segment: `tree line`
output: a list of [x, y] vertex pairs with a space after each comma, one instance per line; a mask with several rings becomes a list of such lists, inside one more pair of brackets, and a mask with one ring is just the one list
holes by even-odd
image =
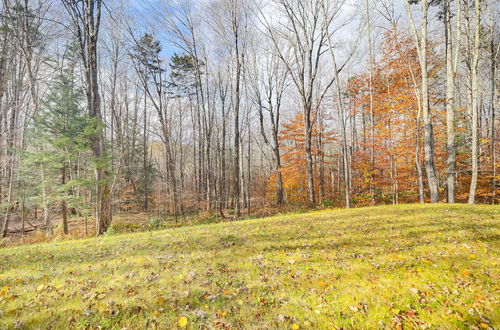
[[241, 217], [264, 209], [272, 211], [295, 206], [347, 207], [418, 202], [459, 202], [495, 204], [499, 202], [498, 121], [496, 114], [500, 99], [498, 75], [500, 9], [495, 0], [368, 0], [346, 1], [320, 0], [212, 0], [208, 1], [170, 0], [137, 3], [125, 0], [1, 0], [0, 11], [0, 236], [42, 228], [51, 235], [55, 218], [61, 220], [63, 233], [69, 234], [69, 218], [82, 219], [86, 233], [104, 234], [116, 214], [142, 211], [177, 218], [204, 211], [219, 217]]

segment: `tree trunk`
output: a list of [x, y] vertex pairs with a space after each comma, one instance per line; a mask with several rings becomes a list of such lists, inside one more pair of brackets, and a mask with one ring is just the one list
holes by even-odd
[[[450, 6], [451, 0], [445, 0], [444, 5], [445, 45], [446, 43], [446, 73], [447, 77], [446, 88], [446, 104], [447, 144], [446, 143], [447, 154], [447, 189], [448, 203], [455, 203], [456, 172], [455, 167], [456, 160], [455, 137], [455, 115], [454, 102], [455, 84], [456, 68], [459, 50], [460, 34], [460, 11], [461, 5], [459, 1], [457, 3], [457, 13], [456, 17], [457, 23], [456, 27], [457, 33], [457, 45], [454, 50], [452, 40], [451, 17], [451, 11]], [[455, 61], [454, 58], [454, 51], [455, 53]]]
[[143, 189], [144, 201], [143, 208], [144, 212], [147, 212], [149, 207], [148, 194], [148, 188], [149, 190], [148, 183], [149, 178], [148, 175], [148, 162], [147, 158], [148, 154], [148, 148], [147, 141], [148, 143], [147, 134], [147, 98], [145, 95], [144, 99], [143, 124], [143, 164], [144, 178]]
[[438, 184], [434, 159], [434, 136], [432, 120], [432, 115], [429, 100], [428, 77], [427, 54], [427, 27], [428, 23], [427, 19], [428, 11], [428, 4], [427, 0], [422, 0], [422, 18], [420, 36], [417, 31], [410, 9], [409, 0], [406, 0], [406, 9], [415, 40], [421, 71], [421, 91], [424, 127], [424, 147], [425, 169], [430, 192], [430, 197], [431, 203], [435, 203], [439, 201], [439, 197]]
[[307, 104], [304, 108], [304, 125], [305, 145], [305, 149], [307, 165], [307, 178], [308, 190], [309, 204], [314, 205], [316, 201], [314, 187], [314, 172], [313, 168], [312, 147], [312, 132], [311, 117], [310, 119], [311, 114], [311, 110]]
[[472, 91], [471, 96], [471, 107], [472, 123], [471, 127], [472, 133], [471, 149], [472, 167], [472, 175], [469, 193], [468, 204], [474, 204], [477, 185], [478, 173], [478, 77], [477, 73], [480, 48], [480, 0], [475, 0], [475, 16], [476, 22], [474, 40], [473, 57], [471, 67], [471, 87]]
[[42, 198], [43, 210], [45, 229], [48, 234], [51, 235], [53, 234], [53, 230], [50, 215], [50, 207], [47, 194], [47, 186], [45, 180], [45, 172], [43, 168], [41, 168], [40, 171], [42, 183]]
[[[61, 208], [63, 223], [63, 230], [65, 235], [68, 235], [68, 220], [67, 203], [65, 199], [64, 198], [61, 202]], [[61, 170], [61, 185], [65, 185], [66, 183], [66, 166], [64, 165]]]
[[365, 2], [366, 10], [366, 14], [368, 33], [369, 64], [369, 103], [370, 125], [371, 125], [370, 132], [370, 166], [371, 164], [370, 173], [370, 194], [373, 204], [375, 204], [375, 192], [374, 188], [375, 172], [375, 123], [373, 101], [373, 62], [371, 28], [371, 18], [369, 10], [369, 1], [367, 0]]
[[490, 80], [491, 88], [490, 92], [491, 122], [491, 147], [492, 169], [492, 204], [494, 205], [496, 202], [496, 177], [497, 175], [496, 170], [497, 166], [496, 161], [496, 119], [495, 108], [496, 94], [495, 96], [496, 88], [496, 83], [495, 79], [496, 73], [496, 61], [497, 51], [495, 50], [494, 37], [494, 29], [492, 24], [491, 38], [490, 45], [490, 59], [491, 63], [490, 70]]

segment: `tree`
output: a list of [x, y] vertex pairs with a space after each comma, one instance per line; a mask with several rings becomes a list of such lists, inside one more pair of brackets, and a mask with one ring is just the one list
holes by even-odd
[[[254, 100], [255, 104], [256, 102], [260, 125], [260, 132], [265, 144], [271, 148], [273, 153], [274, 169], [276, 177], [276, 202], [279, 205], [284, 203], [283, 180], [281, 169], [281, 159], [279, 138], [280, 132], [280, 123], [282, 103], [283, 96], [288, 86], [288, 72], [276, 54], [270, 54], [263, 59], [264, 63], [255, 62], [255, 75], [253, 78]], [[266, 122], [270, 123], [271, 139], [266, 132]], [[258, 68], [260, 63], [261, 69]], [[264, 119], [268, 116], [268, 120]]]
[[471, 119], [472, 123], [471, 128], [472, 132], [471, 149], [472, 169], [472, 174], [469, 193], [468, 204], [475, 204], [475, 199], [478, 177], [478, 158], [479, 154], [478, 147], [478, 90], [478, 67], [480, 52], [480, 44], [481, 38], [480, 33], [481, 25], [481, 7], [480, 0], [474, 0], [474, 11], [475, 23], [472, 53], [471, 74], [471, 111], [472, 117]]
[[[76, 84], [77, 77], [75, 72], [77, 63], [76, 47], [70, 45], [64, 54], [59, 75], [55, 77], [49, 93], [43, 101], [33, 128], [28, 136], [30, 149], [25, 151], [19, 150], [21, 154], [21, 165], [24, 170], [20, 180], [24, 180], [23, 186], [27, 186], [29, 182], [42, 192], [41, 200], [34, 196], [35, 201], [39, 200], [44, 209], [45, 226], [48, 233], [52, 235], [52, 230], [50, 210], [53, 203], [58, 202], [61, 210], [64, 234], [68, 234], [68, 205], [73, 206], [81, 203], [73, 193], [72, 187], [82, 183], [75, 180], [70, 180], [70, 170], [77, 162], [79, 155], [90, 150], [90, 138], [99, 128], [95, 120], [86, 115], [80, 106], [83, 96], [83, 92]], [[39, 174], [42, 179], [40, 183], [35, 179]], [[27, 169], [34, 168], [39, 170], [34, 172]]]
[[420, 65], [421, 77], [421, 91], [424, 126], [424, 146], [425, 166], [427, 177], [427, 181], [430, 192], [430, 199], [433, 204], [439, 201], [439, 196], [438, 183], [435, 165], [434, 140], [434, 136], [432, 115], [429, 101], [428, 64], [427, 60], [428, 50], [428, 36], [427, 32], [428, 24], [428, 11], [429, 5], [427, 0], [421, 0], [421, 15], [420, 34], [417, 30], [410, 8], [410, 3], [416, 2], [411, 0], [405, 0], [407, 14], [410, 22], [410, 27], [414, 37]]
[[[312, 131], [313, 123], [312, 118], [313, 114], [320, 106], [326, 94], [336, 79], [336, 74], [324, 85], [319, 85], [320, 75], [323, 69], [324, 55], [327, 49], [328, 39], [331, 35], [331, 30], [334, 20], [338, 17], [344, 2], [337, 2], [318, 0], [314, 0], [306, 2], [295, 0], [273, 0], [272, 2], [284, 17], [285, 21], [281, 26], [291, 26], [291, 29], [280, 29], [272, 25], [269, 19], [261, 12], [262, 19], [269, 38], [273, 43], [276, 52], [288, 69], [291, 79], [299, 93], [304, 122], [305, 154], [307, 161], [307, 178], [310, 204], [314, 204], [316, 200], [314, 189], [314, 175], [312, 149]], [[347, 62], [337, 67], [337, 74], [341, 71]]]
[[146, 33], [136, 42], [132, 56], [136, 70], [141, 80], [145, 93], [156, 111], [160, 123], [161, 137], [164, 147], [164, 161], [166, 172], [166, 177], [172, 196], [173, 214], [176, 219], [179, 213], [178, 184], [177, 175], [175, 169], [175, 161], [172, 140], [172, 126], [168, 119], [169, 116], [166, 95], [166, 71], [163, 67], [163, 62], [160, 58], [161, 44], [153, 35]]
[[97, 211], [96, 226], [98, 235], [104, 234], [110, 225], [112, 220], [110, 187], [109, 180], [111, 175], [108, 170], [108, 161], [103, 147], [104, 139], [102, 125], [101, 99], [99, 91], [99, 82], [98, 59], [97, 45], [99, 36], [102, 10], [102, 0], [61, 0], [69, 15], [73, 24], [74, 31], [80, 47], [80, 54], [84, 67], [88, 110], [90, 117], [94, 118], [101, 128], [95, 132], [91, 138], [93, 155], [95, 160], [95, 176], [97, 184], [97, 203], [96, 207]]
[[456, 158], [455, 135], [455, 104], [454, 99], [455, 95], [455, 81], [457, 72], [458, 58], [460, 51], [461, 27], [461, 2], [457, 1], [455, 34], [456, 32], [456, 43], [453, 47], [453, 39], [451, 21], [452, 14], [451, 7], [451, 0], [443, 0], [443, 6], [444, 16], [443, 18], [445, 34], [446, 56], [446, 112], [447, 134], [447, 189], [448, 203], [455, 203], [456, 172], [455, 168]]

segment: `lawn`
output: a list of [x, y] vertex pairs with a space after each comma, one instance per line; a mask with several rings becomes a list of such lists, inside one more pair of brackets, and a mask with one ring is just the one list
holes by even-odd
[[55, 328], [154, 329], [323, 329], [346, 328], [352, 329], [381, 328], [500, 328], [499, 296], [500, 206], [441, 205], [387, 206], [346, 210], [332, 210], [206, 225], [0, 249], [0, 328]]

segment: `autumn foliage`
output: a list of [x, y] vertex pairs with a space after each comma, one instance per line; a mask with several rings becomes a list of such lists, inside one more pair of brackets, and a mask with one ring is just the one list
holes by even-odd
[[[378, 204], [419, 202], [419, 181], [424, 189], [424, 197], [428, 195], [423, 159], [423, 135], [422, 106], [420, 102], [420, 69], [414, 42], [411, 37], [395, 28], [386, 32], [382, 43], [380, 60], [373, 64], [372, 85], [372, 98], [370, 98], [370, 78], [369, 71], [359, 74], [349, 80], [343, 100], [349, 107], [347, 136], [351, 145], [349, 159], [351, 181], [350, 188], [352, 201], [358, 206]], [[314, 144], [313, 152], [314, 162], [315, 188], [320, 200], [329, 200], [342, 207], [342, 196], [346, 189], [341, 180], [342, 152], [339, 143], [339, 130], [331, 119], [337, 110], [333, 104], [324, 111], [316, 111], [313, 136]], [[283, 125], [280, 138], [283, 164], [282, 169], [286, 198], [289, 203], [307, 203], [306, 163], [304, 152], [304, 129], [302, 117], [299, 113], [291, 120]], [[445, 199], [446, 151], [446, 122], [443, 97], [438, 90], [443, 83], [439, 78], [439, 73], [445, 70], [442, 54], [430, 47], [428, 52], [430, 88], [429, 93], [432, 113], [436, 167], [439, 174], [441, 197]], [[466, 202], [470, 180], [470, 147], [468, 141], [470, 134], [465, 107], [457, 107], [457, 201]], [[477, 197], [480, 202], [491, 202], [492, 191], [491, 186], [491, 159], [487, 153], [491, 149], [489, 139], [481, 139], [481, 144], [483, 152]], [[269, 180], [269, 191], [274, 192], [274, 174]], [[417, 163], [422, 171], [419, 178]]]

